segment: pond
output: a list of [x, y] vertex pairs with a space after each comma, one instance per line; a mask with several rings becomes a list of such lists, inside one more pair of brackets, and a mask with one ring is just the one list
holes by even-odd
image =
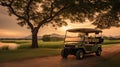
[[2, 49], [13, 50], [17, 49], [19, 45], [15, 43], [4, 43], [0, 42], [0, 49]]

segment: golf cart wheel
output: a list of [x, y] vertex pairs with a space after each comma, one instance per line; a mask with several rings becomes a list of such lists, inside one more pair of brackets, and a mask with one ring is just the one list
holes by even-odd
[[66, 49], [63, 49], [61, 52], [62, 59], [63, 58], [67, 58], [68, 54]]
[[83, 59], [84, 55], [84, 54], [83, 50], [78, 50], [76, 53], [76, 59]]
[[99, 47], [96, 53], [97, 56], [101, 56], [101, 49]]

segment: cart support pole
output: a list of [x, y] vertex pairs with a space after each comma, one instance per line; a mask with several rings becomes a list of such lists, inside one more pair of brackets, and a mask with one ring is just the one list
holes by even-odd
[[65, 33], [64, 42], [65, 44], [65, 39], [67, 34], [67, 30]]

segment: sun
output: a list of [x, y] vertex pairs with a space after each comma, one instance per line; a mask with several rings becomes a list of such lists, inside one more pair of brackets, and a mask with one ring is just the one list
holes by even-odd
[[66, 30], [73, 28], [70, 26], [63, 26], [62, 25], [61, 30], [67, 31]]

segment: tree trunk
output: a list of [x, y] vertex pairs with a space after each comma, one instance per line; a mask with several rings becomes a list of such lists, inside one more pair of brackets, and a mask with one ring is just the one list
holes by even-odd
[[32, 31], [32, 46], [30, 47], [34, 48], [38, 48], [38, 37], [37, 39], [38, 30], [39, 30], [36, 26]]

